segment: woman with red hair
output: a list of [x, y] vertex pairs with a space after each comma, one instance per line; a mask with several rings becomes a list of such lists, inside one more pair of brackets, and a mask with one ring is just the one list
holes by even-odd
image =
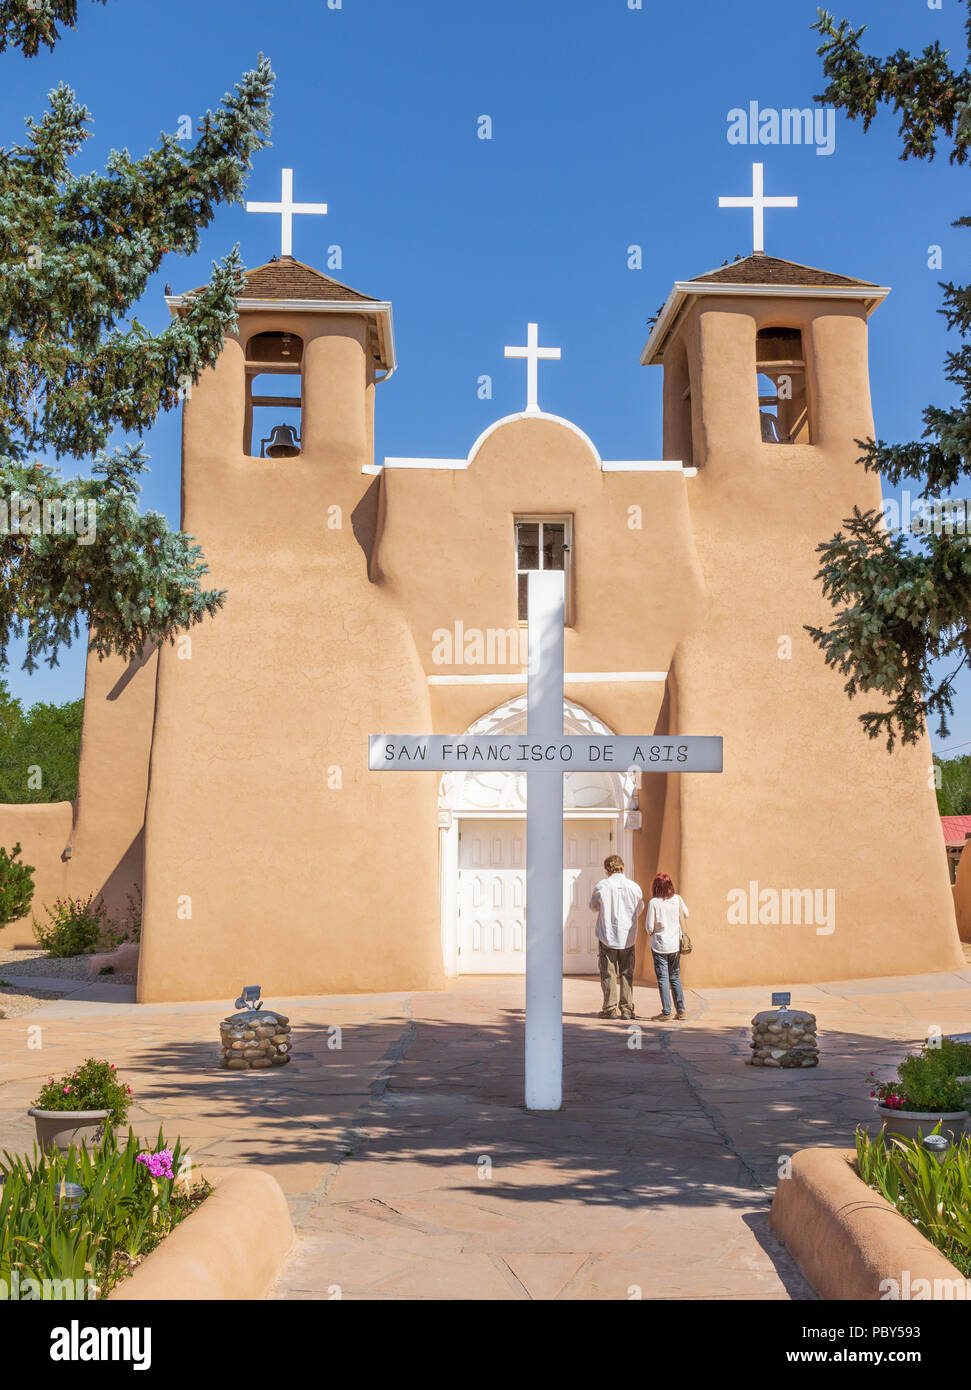
[[646, 924], [649, 935], [656, 977], [661, 998], [662, 1012], [654, 1017], [654, 1021], [669, 1020], [672, 1016], [672, 991], [677, 1020], [686, 1019], [684, 995], [680, 977], [681, 919], [689, 915], [687, 907], [675, 890], [672, 878], [662, 871], [655, 877], [652, 887], [652, 895], [648, 908]]

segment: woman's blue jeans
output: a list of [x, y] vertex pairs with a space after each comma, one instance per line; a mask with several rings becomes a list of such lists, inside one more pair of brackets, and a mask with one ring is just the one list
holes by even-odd
[[685, 1007], [683, 991], [680, 976], [680, 951], [668, 954], [664, 954], [652, 951], [655, 972], [660, 993], [663, 1013], [668, 1014], [672, 1013], [672, 990], [674, 997], [674, 1004], [677, 1012], [683, 1012]]

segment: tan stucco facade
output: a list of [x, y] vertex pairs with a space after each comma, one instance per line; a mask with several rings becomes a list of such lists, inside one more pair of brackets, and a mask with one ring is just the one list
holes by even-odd
[[[683, 964], [689, 985], [775, 984], [955, 968], [962, 963], [926, 743], [890, 754], [862, 733], [858, 713], [803, 629], [831, 612], [818, 591], [816, 547], [856, 505], [879, 506], [880, 484], [858, 466], [856, 440], [873, 433], [867, 376], [867, 305], [859, 296], [776, 290], [688, 295], [664, 343], [666, 465], [604, 465], [589, 438], [567, 422], [545, 415], [516, 415], [488, 430], [461, 465], [373, 468], [373, 417], [379, 368], [372, 308], [244, 301], [238, 332], [193, 390], [184, 410], [182, 526], [203, 545], [213, 584], [229, 591], [223, 611], [130, 671], [91, 659], [72, 860], [48, 875], [71, 891], [143, 881], [145, 904], [139, 999], [231, 998], [242, 984], [260, 983], [267, 995], [440, 987], [448, 975], [440, 897], [452, 882], [439, 863], [443, 820], [436, 774], [386, 776], [366, 770], [368, 733], [460, 733], [524, 691], [518, 652], [502, 651], [485, 665], [458, 649], [442, 663], [441, 632], [518, 632], [514, 521], [525, 516], [571, 519], [566, 698], [612, 731], [723, 735], [722, 775], [643, 776], [635, 796], [617, 814], [645, 888], [659, 866], [671, 873], [690, 908], [694, 952]], [[245, 453], [247, 344], [260, 332], [290, 333], [302, 342], [302, 444], [298, 457], [256, 460]], [[756, 332], [780, 325], [802, 332], [811, 443], [764, 444], [756, 386]], [[809, 921], [771, 922], [773, 901], [825, 907]], [[756, 920], [738, 921], [740, 899], [756, 907]], [[16, 811], [5, 807], [0, 826], [22, 824]], [[643, 938], [638, 968], [650, 979]]]

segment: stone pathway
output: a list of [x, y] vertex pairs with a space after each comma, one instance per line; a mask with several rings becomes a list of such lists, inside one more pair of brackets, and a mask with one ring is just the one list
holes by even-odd
[[[234, 1074], [217, 1069], [219, 1023], [230, 1004], [133, 1005], [125, 987], [99, 982], [0, 1025], [0, 1149], [29, 1150], [34, 1135], [26, 1111], [43, 1080], [88, 1055], [111, 1057], [135, 1090], [132, 1124], [141, 1135], [181, 1135], [196, 1161], [264, 1163], [287, 1192], [299, 1238], [272, 1298], [461, 1299], [805, 1299], [814, 1296], [767, 1226], [767, 1210], [782, 1159], [807, 1143], [850, 1144], [856, 1123], [874, 1120], [863, 1077], [871, 1067], [890, 1075], [903, 1050], [936, 1027], [949, 1032], [971, 1029], [971, 969], [955, 974], [797, 987], [792, 1002], [819, 1017], [821, 1067], [785, 1074], [746, 1067], [750, 1018], [768, 1002], [766, 988], [690, 992], [688, 1024], [628, 1024], [597, 1019], [599, 988], [591, 979], [565, 981], [565, 1109], [555, 1114], [529, 1114], [521, 1107], [523, 981], [463, 978], [444, 992], [271, 1001], [292, 1018], [295, 1063], [279, 1070]], [[656, 993], [637, 989], [641, 1014], [654, 1012]]]

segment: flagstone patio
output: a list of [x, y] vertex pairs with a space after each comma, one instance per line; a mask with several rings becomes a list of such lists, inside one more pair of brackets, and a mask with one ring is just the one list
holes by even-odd
[[819, 1019], [821, 1066], [813, 1071], [761, 1071], [747, 1066], [750, 1017], [769, 1002], [769, 989], [690, 991], [688, 1023], [653, 1024], [657, 993], [638, 987], [639, 1035], [623, 1022], [599, 1020], [599, 986], [588, 978], [565, 980], [565, 1104], [559, 1113], [528, 1113], [522, 1106], [523, 979], [464, 977], [442, 992], [269, 1001], [292, 1018], [295, 1062], [281, 1070], [229, 1073], [217, 1067], [220, 1021], [232, 1002], [135, 1006], [127, 986], [71, 982], [67, 997], [43, 1003], [27, 1016], [0, 1021], [0, 1150], [29, 1151], [34, 1132], [26, 1111], [43, 1081], [88, 1055], [110, 1057], [134, 1089], [133, 1125], [140, 1134], [180, 1135], [197, 1161], [264, 1164], [287, 1194], [299, 1238], [272, 1298], [630, 1299], [806, 1299], [814, 1296], [767, 1226], [768, 1207], [783, 1157], [808, 1144], [850, 1145], [855, 1125], [875, 1118], [862, 1077], [872, 1068], [890, 1072], [904, 1049], [936, 1026], [946, 1032], [971, 1030], [971, 968], [959, 973], [796, 987], [792, 1001]]

